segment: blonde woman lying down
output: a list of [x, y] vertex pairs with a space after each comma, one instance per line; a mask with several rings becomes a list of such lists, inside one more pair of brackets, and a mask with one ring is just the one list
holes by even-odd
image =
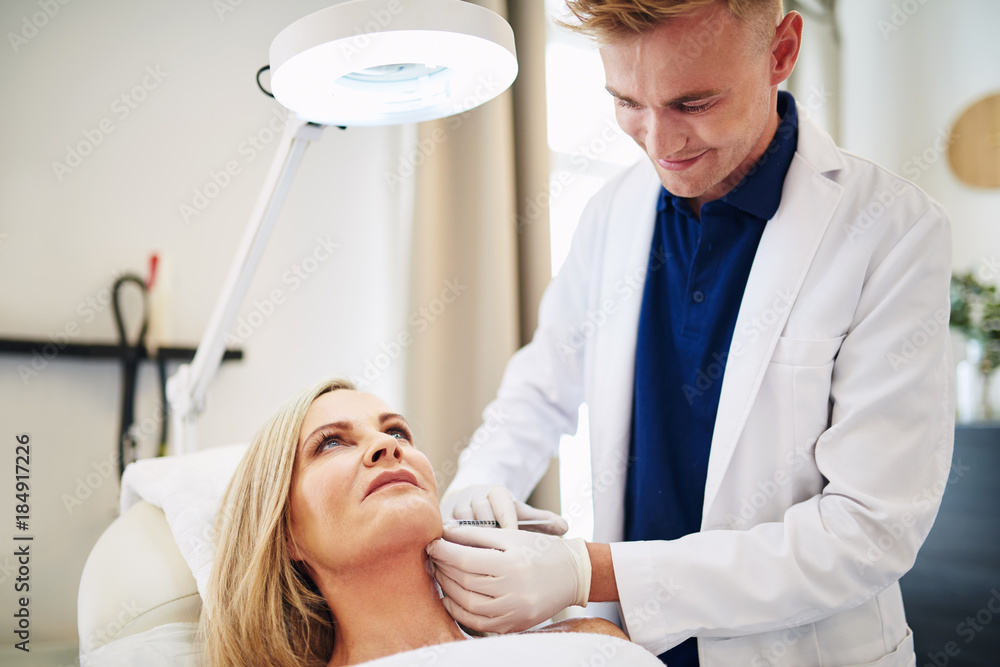
[[[255, 435], [227, 490], [220, 514], [220, 535], [209, 587], [210, 595], [201, 620], [208, 665], [269, 665], [290, 667], [358, 664], [410, 650], [470, 639], [446, 611], [429, 568], [425, 547], [443, 534], [434, 474], [427, 458], [416, 448], [408, 422], [373, 395], [359, 392], [348, 382], [333, 379], [301, 392], [285, 404]], [[577, 619], [551, 625], [547, 629], [603, 634], [626, 638], [616, 625], [601, 619]], [[492, 639], [473, 640], [486, 646]]]

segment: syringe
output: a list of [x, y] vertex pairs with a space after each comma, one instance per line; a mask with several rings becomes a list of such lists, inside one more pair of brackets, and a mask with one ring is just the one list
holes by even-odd
[[[499, 527], [499, 523], [495, 520], [453, 520], [446, 522], [446, 525], [453, 526], [465, 526], [488, 527]], [[550, 525], [554, 522], [550, 520], [521, 520], [517, 522], [517, 526], [527, 526]]]

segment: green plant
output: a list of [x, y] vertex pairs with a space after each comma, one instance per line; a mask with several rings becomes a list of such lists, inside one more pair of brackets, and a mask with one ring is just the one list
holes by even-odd
[[985, 284], [979, 281], [972, 272], [952, 275], [950, 291], [951, 306], [950, 325], [971, 339], [977, 340], [981, 343], [983, 351], [978, 370], [987, 375], [1000, 366], [1000, 296], [995, 285]]

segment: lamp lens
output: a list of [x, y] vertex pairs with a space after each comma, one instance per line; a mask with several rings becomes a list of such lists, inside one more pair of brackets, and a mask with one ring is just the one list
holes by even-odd
[[389, 105], [383, 109], [388, 112], [390, 107], [396, 111], [403, 108], [416, 109], [447, 97], [450, 88], [453, 70], [446, 66], [437, 66], [418, 63], [400, 63], [376, 66], [351, 72], [338, 78], [333, 91], [333, 96], [355, 96], [356, 101], [362, 102], [370, 111], [381, 105]]
[[356, 71], [341, 77], [348, 80], [361, 83], [381, 84], [391, 82], [411, 81], [419, 78], [436, 74], [447, 69], [448, 67], [428, 65], [420, 63], [401, 63], [376, 66]]

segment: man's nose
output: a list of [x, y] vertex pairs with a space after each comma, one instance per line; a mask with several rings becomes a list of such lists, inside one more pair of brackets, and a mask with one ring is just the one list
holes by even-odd
[[402, 454], [398, 441], [394, 436], [390, 434], [381, 433], [374, 436], [369, 443], [365, 456], [365, 465], [372, 466], [382, 463], [387, 463], [389, 459], [395, 459], [397, 462], [401, 460]]
[[681, 155], [687, 142], [686, 132], [682, 124], [667, 118], [663, 114], [656, 112], [651, 112], [647, 120], [645, 145], [647, 151], [653, 159], [671, 158]]

